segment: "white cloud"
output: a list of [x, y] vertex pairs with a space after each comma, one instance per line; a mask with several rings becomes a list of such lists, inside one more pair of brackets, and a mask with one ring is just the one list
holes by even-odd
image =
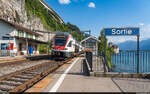
[[68, 4], [72, 2], [69, 0], [58, 0], [60, 4]]
[[140, 26], [144, 26], [144, 23], [139, 23]]
[[150, 25], [146, 25], [148, 26], [141, 27], [140, 30], [141, 40], [150, 39]]
[[137, 40], [136, 36], [113, 36], [111, 37], [112, 36], [107, 37], [108, 41], [109, 42], [113, 42], [115, 44], [122, 43], [126, 41], [136, 41]]
[[90, 2], [88, 6], [88, 7], [93, 8], [97, 7], [95, 5], [95, 3], [91, 2]]

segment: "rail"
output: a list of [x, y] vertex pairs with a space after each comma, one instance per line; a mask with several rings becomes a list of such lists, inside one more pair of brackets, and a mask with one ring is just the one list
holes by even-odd
[[22, 92], [24, 91], [40, 80], [44, 78], [42, 77], [44, 77], [58, 68], [65, 63], [70, 61], [74, 59], [73, 57], [73, 59], [69, 59], [64, 61], [56, 62], [57, 61], [45, 62], [44, 64], [40, 64], [26, 69], [12, 73], [4, 76], [0, 77], [0, 91], [13, 92]]

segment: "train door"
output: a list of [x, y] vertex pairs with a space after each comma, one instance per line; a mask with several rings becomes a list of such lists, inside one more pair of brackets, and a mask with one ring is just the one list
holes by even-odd
[[79, 51], [79, 46], [77, 45], [75, 45], [75, 53], [78, 53]]

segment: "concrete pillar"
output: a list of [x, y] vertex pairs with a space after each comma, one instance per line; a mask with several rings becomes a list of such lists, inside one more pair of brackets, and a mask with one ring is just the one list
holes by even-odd
[[41, 54], [39, 52], [39, 44], [37, 44], [37, 55]]
[[28, 39], [26, 37], [26, 55], [28, 55]]

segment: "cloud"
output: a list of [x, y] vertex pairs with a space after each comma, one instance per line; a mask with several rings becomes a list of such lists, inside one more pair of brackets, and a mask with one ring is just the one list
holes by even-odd
[[144, 26], [144, 23], [139, 23], [140, 26]]
[[109, 42], [113, 42], [115, 44], [124, 43], [122, 42], [129, 41], [136, 41], [137, 40], [136, 36], [109, 36], [107, 37], [108, 41]]
[[88, 6], [88, 7], [93, 8], [97, 7], [95, 5], [95, 3], [91, 2], [90, 2]]
[[72, 2], [69, 0], [58, 0], [60, 4], [70, 4]]
[[150, 33], [150, 25], [146, 25], [146, 26], [140, 28], [140, 30], [141, 40], [150, 39], [150, 35], [149, 37]]

